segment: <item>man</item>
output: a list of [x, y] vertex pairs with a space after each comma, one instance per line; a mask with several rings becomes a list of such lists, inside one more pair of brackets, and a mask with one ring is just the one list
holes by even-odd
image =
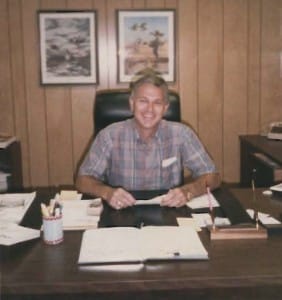
[[[178, 207], [185, 205], [191, 198], [206, 193], [207, 184], [211, 190], [220, 186], [220, 178], [212, 161], [194, 132], [187, 126], [181, 123], [167, 121], [162, 119], [169, 106], [168, 93], [168, 86], [162, 78], [152, 71], [147, 71], [130, 84], [131, 92], [129, 103], [134, 117], [125, 121], [114, 123], [99, 132], [80, 168], [76, 182], [77, 189], [84, 193], [101, 197], [113, 208], [119, 209], [134, 205], [136, 199], [127, 191], [142, 190], [158, 190], [165, 189], [170, 191], [163, 197], [161, 206]], [[185, 168], [191, 172], [193, 181], [183, 184], [183, 172]]]

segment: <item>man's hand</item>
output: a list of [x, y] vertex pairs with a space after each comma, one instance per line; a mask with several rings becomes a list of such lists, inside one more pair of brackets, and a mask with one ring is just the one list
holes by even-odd
[[112, 189], [107, 201], [109, 205], [116, 209], [120, 209], [125, 208], [131, 206], [133, 206], [136, 201], [132, 195], [125, 190], [121, 188], [115, 188], [117, 189]]
[[167, 194], [163, 196], [163, 199], [161, 203], [161, 206], [176, 207], [180, 207], [186, 204], [187, 200], [187, 197], [184, 191], [180, 188], [176, 188], [169, 190], [169, 192]]

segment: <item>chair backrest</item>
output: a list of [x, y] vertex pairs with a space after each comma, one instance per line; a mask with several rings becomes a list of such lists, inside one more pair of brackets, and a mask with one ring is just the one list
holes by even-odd
[[[130, 110], [129, 103], [130, 92], [129, 89], [113, 89], [109, 90], [102, 90], [97, 92], [95, 102], [93, 115], [94, 125], [94, 136], [96, 136], [99, 131], [105, 127], [115, 122], [121, 121], [132, 117], [132, 114]], [[169, 91], [169, 98], [170, 104], [168, 109], [164, 117], [164, 119], [172, 121], [181, 122], [181, 117], [180, 102], [179, 95], [173, 91]]]

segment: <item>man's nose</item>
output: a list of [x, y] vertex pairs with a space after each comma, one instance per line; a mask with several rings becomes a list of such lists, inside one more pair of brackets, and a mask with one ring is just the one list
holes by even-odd
[[147, 111], [153, 111], [154, 105], [154, 103], [150, 102], [148, 102], [147, 109]]

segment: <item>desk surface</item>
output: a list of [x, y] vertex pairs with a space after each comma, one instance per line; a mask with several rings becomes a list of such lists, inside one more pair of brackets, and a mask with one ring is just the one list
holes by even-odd
[[[138, 269], [122, 270], [104, 270], [93, 267], [78, 267], [77, 262], [82, 234], [82, 231], [64, 232], [64, 243], [54, 246], [47, 246], [40, 239], [20, 245], [14, 246], [10, 249], [8, 257], [2, 260], [1, 270], [2, 276], [1, 289], [2, 299], [35, 299], [39, 298], [66, 299], [132, 299], [170, 299], [178, 297], [198, 299], [278, 299], [282, 292], [282, 235], [271, 236], [266, 240], [248, 240], [210, 241], [206, 230], [202, 230], [200, 236], [209, 253], [210, 259], [205, 261], [159, 262], [147, 264]], [[151, 209], [147, 207], [145, 211], [139, 208], [133, 211], [109, 211], [109, 217], [102, 226], [106, 226], [112, 222], [122, 225], [138, 223], [140, 219], [146, 219], [146, 223], [165, 224], [176, 224], [175, 216], [184, 216], [190, 213], [187, 208], [174, 209], [155, 207]], [[281, 219], [282, 207], [282, 200], [259, 196], [259, 202], [264, 212], [273, 212], [275, 217]], [[233, 190], [245, 207], [251, 207], [252, 194], [250, 190]], [[220, 189], [215, 194], [216, 198], [229, 197], [232, 201], [232, 195]], [[29, 220], [31, 225], [36, 225], [36, 217], [32, 218], [29, 213]], [[35, 202], [33, 209], [38, 210]]]

